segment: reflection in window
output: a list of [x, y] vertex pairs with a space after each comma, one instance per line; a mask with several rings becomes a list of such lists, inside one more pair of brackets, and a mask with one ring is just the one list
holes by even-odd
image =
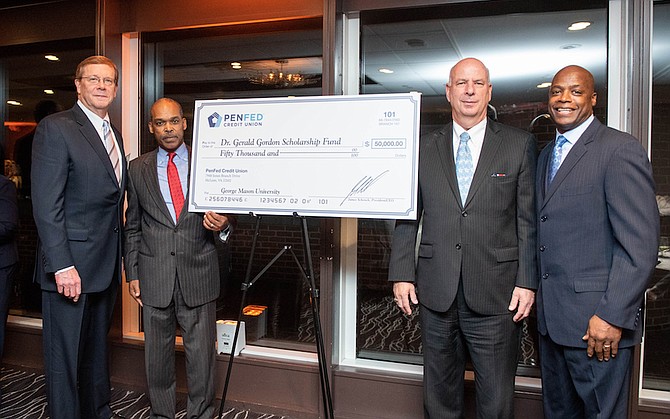
[[670, 4], [655, 2], [653, 10], [654, 18], [652, 40], [653, 45], [652, 118], [651, 158], [657, 193], [657, 199], [661, 216], [661, 248], [659, 248], [659, 262], [654, 273], [647, 296], [646, 309], [646, 325], [644, 343], [644, 356], [643, 389], [670, 391], [670, 364], [668, 360], [668, 342], [670, 342], [670, 313], [667, 308], [670, 304], [670, 248], [668, 242], [670, 234], [670, 127], [667, 116], [670, 109], [670, 74], [667, 70], [670, 66]]
[[[445, 86], [451, 66], [464, 57], [480, 58], [490, 70], [493, 91], [489, 116], [503, 123], [534, 132], [540, 149], [554, 138], [555, 129], [546, 115], [548, 88], [544, 86], [559, 69], [570, 64], [578, 64], [590, 70], [595, 76], [599, 102], [594, 112], [602, 122], [606, 122], [607, 15], [606, 2], [592, 2], [582, 10], [552, 10], [548, 4], [542, 13], [527, 13], [522, 2], [505, 2], [501, 7], [493, 2], [482, 3], [479, 11], [454, 5], [435, 8], [361, 13], [361, 94], [398, 93], [417, 91], [422, 92], [421, 133], [427, 133], [451, 121], [450, 107], [445, 97]], [[386, 280], [394, 222], [386, 220], [358, 220], [358, 311], [357, 352], [359, 357], [413, 363], [421, 363], [420, 327], [417, 314], [404, 317], [393, 303], [391, 287]], [[538, 364], [535, 318], [533, 314], [523, 326], [519, 366], [532, 367]], [[569, 31], [568, 26], [577, 21], [589, 21], [591, 25], [580, 31]], [[538, 375], [537, 369], [527, 367], [522, 374]]]
[[[189, 127], [193, 126], [194, 100], [251, 98], [321, 95], [322, 53], [321, 19], [312, 22], [303, 22], [301, 28], [288, 30], [262, 29], [257, 32], [240, 33], [243, 29], [225, 28], [164, 32], [145, 35], [143, 49], [144, 106], [142, 127], [145, 127], [152, 102], [163, 96], [173, 98], [182, 105]], [[246, 317], [247, 344], [314, 351], [315, 340], [308, 288], [300, 270], [289, 253], [285, 253], [253, 284], [247, 293], [245, 306], [251, 306]], [[231, 320], [238, 317], [242, 294], [241, 287], [244, 281], [250, 254], [256, 219], [247, 215], [238, 215], [236, 226], [228, 245], [220, 245], [221, 283], [221, 296], [217, 304], [217, 318]], [[303, 259], [301, 224], [297, 218], [277, 216], [262, 216], [250, 279], [254, 278], [285, 245], [290, 245], [299, 259]], [[313, 261], [318, 261], [323, 246], [320, 240], [320, 219], [309, 219], [308, 225]], [[153, 137], [143, 129], [140, 152], [148, 152], [156, 147]], [[186, 144], [192, 143], [192, 132], [189, 128], [185, 134]], [[319, 278], [319, 263], [313, 265], [317, 287]]]
[[[56, 111], [68, 109], [76, 103], [77, 95], [74, 83], [74, 73], [79, 62], [85, 58], [94, 54], [94, 38], [88, 38], [51, 43], [47, 46], [41, 45], [27, 45], [21, 48], [21, 52], [8, 51], [0, 62], [0, 74], [5, 73], [6, 84], [0, 86], [4, 90], [0, 97], [6, 97], [9, 103], [4, 109], [4, 124], [5, 174], [17, 184], [20, 221], [18, 241], [19, 253], [19, 271], [15, 279], [10, 298], [10, 314], [31, 317], [41, 317], [41, 292], [39, 286], [32, 281], [37, 243], [37, 233], [32, 214], [30, 179], [32, 141], [35, 128], [40, 119]], [[48, 54], [52, 59], [45, 58]]]

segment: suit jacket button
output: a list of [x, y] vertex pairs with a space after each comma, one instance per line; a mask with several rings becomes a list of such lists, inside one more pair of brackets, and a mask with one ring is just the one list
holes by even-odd
[[547, 220], [547, 216], [544, 215], [540, 217], [541, 222], [545, 222]]
[[541, 245], [539, 248], [540, 251], [543, 252], [547, 249], [546, 248], [544, 245]]
[[175, 252], [173, 251], [169, 253], [173, 256], [175, 255]]
[[467, 217], [468, 215], [467, 211], [463, 211], [461, 215], [464, 217]]
[[545, 273], [542, 275], [542, 279], [547, 279], [549, 276], [549, 274]]
[[457, 243], [455, 247], [457, 250], [461, 250], [461, 244], [459, 243], [458, 244]]

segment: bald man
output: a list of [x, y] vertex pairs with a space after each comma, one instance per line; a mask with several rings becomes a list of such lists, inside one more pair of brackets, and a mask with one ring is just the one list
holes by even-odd
[[520, 323], [530, 312], [537, 282], [535, 239], [536, 228], [534, 190], [536, 162], [536, 147], [534, 137], [527, 132], [503, 125], [486, 117], [492, 89], [488, 69], [477, 59], [467, 58], [460, 61], [452, 68], [446, 88], [446, 96], [452, 107], [453, 122], [421, 138], [419, 170], [419, 209], [423, 219], [421, 238], [416, 256], [419, 221], [398, 221], [393, 238], [389, 280], [393, 282], [396, 302], [404, 313], [411, 314], [413, 305], [419, 302], [424, 361], [424, 410], [426, 418], [464, 418], [464, 374], [468, 353], [475, 371], [477, 418], [513, 418], [514, 379], [517, 365]]
[[538, 161], [536, 190], [537, 198], [539, 281], [537, 305], [545, 418], [626, 418], [627, 414], [631, 360], [634, 346], [641, 341], [643, 295], [657, 260], [660, 219], [655, 198], [655, 187], [647, 154], [638, 140], [627, 134], [605, 126], [594, 117], [593, 110], [597, 100], [594, 79], [590, 72], [580, 66], [568, 66], [559, 71], [553, 78], [548, 101], [549, 114], [556, 125], [556, 139], [543, 150]]

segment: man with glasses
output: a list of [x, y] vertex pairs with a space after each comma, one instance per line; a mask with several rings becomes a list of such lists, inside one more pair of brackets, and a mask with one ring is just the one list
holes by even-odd
[[71, 109], [48, 116], [38, 124], [33, 142], [32, 183], [33, 212], [39, 237], [36, 261], [35, 278], [42, 288], [43, 337], [47, 400], [51, 419], [111, 418], [107, 338], [118, 287], [121, 279], [121, 255], [122, 222], [126, 167], [121, 134], [110, 124], [108, 110], [117, 93], [119, 75], [116, 65], [104, 56], [93, 56], [85, 59], [77, 67], [75, 79], [78, 101]]

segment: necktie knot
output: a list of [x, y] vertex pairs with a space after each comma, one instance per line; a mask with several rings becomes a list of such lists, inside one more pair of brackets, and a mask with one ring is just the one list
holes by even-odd
[[568, 141], [566, 137], [562, 135], [559, 135], [556, 140], [556, 147], [562, 148], [564, 144]]
[[471, 139], [470, 135], [466, 132], [464, 132], [460, 134], [460, 141], [463, 143], [467, 144], [470, 139]]

